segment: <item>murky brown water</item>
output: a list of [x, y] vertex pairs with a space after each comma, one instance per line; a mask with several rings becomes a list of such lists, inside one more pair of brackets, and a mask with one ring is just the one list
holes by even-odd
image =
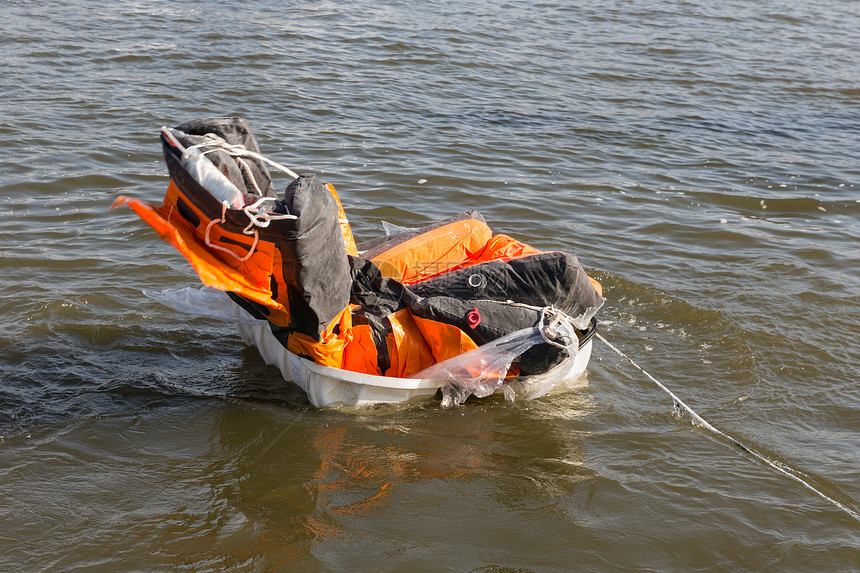
[[5, 2], [0, 27], [0, 326], [0, 571], [860, 571], [860, 522], [809, 491], [672, 413], [671, 400], [599, 342], [585, 380], [536, 401], [508, 404], [500, 397], [442, 411], [437, 401], [360, 416], [312, 409], [303, 395], [243, 344], [231, 326], [176, 314], [142, 296], [141, 290], [195, 285], [192, 270], [129, 211], [107, 210], [119, 193], [159, 202], [167, 182], [157, 128], [204, 116], [238, 113], [250, 119], [265, 154], [299, 171], [314, 171], [336, 186], [360, 240], [379, 235], [382, 221], [413, 227], [473, 207], [495, 228], [538, 246], [573, 251], [605, 285], [608, 302], [601, 314], [603, 333], [717, 427], [794, 469], [833, 499], [857, 511], [860, 497], [860, 313], [860, 83], [860, 13], [855, 2], [600, 2], [578, 7], [568, 3], [424, 2], [256, 3], [120, 2]]

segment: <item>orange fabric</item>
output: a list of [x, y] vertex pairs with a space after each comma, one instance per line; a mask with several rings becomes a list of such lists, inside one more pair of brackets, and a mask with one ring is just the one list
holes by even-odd
[[452, 271], [470, 267], [481, 263], [498, 260], [509, 261], [515, 259], [542, 253], [542, 251], [536, 249], [509, 236], [500, 234], [494, 236], [486, 243], [485, 248], [468, 259], [459, 264], [454, 265], [449, 268], [443, 269], [439, 273], [425, 277], [424, 280]]
[[234, 292], [287, 316], [289, 312], [282, 304], [272, 299], [269, 284], [270, 271], [266, 272], [266, 260], [271, 260], [271, 254], [263, 251], [265, 245], [261, 242], [249, 261], [242, 263], [237, 259], [226, 254], [221, 258], [212, 251], [198, 238], [194, 228], [181, 217], [177, 216], [171, 217], [173, 209], [167, 206], [155, 207], [148, 203], [120, 195], [111, 207], [128, 206], [156, 231], [163, 240], [178, 250], [189, 262], [197, 273], [204, 285], [224, 291]]
[[456, 326], [418, 317], [412, 316], [414, 322], [428, 346], [437, 363], [477, 348], [477, 344], [463, 331]]
[[599, 296], [603, 296], [603, 289], [601, 283], [600, 283], [595, 279], [589, 276], [588, 278], [592, 285], [595, 289]]
[[338, 195], [333, 185], [329, 184], [325, 184], [326, 189], [332, 194], [338, 206], [339, 213], [338, 217], [342, 232], [347, 255], [358, 256], [358, 252], [353, 234], [344, 210]]
[[304, 334], [292, 332], [288, 339], [287, 349], [294, 354], [310, 357], [315, 363], [336, 368], [342, 368], [344, 351], [352, 340], [352, 324], [350, 307], [346, 306], [336, 318], [332, 320], [320, 336], [320, 340], [316, 341]]
[[503, 234], [499, 234], [492, 237], [481, 254], [480, 261], [498, 260], [503, 259], [507, 260], [529, 256], [542, 253], [543, 252], [511, 237]]
[[420, 330], [408, 309], [403, 309], [388, 316], [392, 331], [386, 340], [388, 347], [391, 366], [385, 373], [386, 376], [405, 378], [435, 363], [434, 357], [429, 346], [425, 341]]
[[[178, 201], [183, 198], [183, 193], [172, 179], [170, 179], [163, 202], [165, 207], [171, 208], [175, 209]], [[183, 201], [184, 206], [196, 215], [198, 219], [203, 224], [199, 224], [195, 231], [199, 233], [199, 238], [202, 239], [206, 224], [211, 219], [192, 202], [187, 199]], [[187, 224], [191, 227], [191, 223]]]
[[[455, 326], [417, 317], [412, 317], [432, 351], [437, 363], [460, 355], [478, 348], [477, 344], [463, 331]], [[468, 370], [472, 377], [490, 379], [498, 378], [498, 373], [489, 372], [483, 373], [480, 368], [470, 367]], [[505, 378], [512, 378], [519, 375], [519, 368], [513, 365], [507, 371]]]
[[483, 222], [473, 219], [468, 219], [451, 223], [415, 237], [395, 246], [372, 259], [385, 276], [393, 278], [405, 284], [411, 284], [446, 271], [471, 259], [483, 251], [492, 234], [488, 226]]
[[373, 339], [371, 327], [368, 325], [356, 325], [352, 327], [352, 340], [344, 349], [343, 358], [341, 368], [350, 371], [375, 375], [383, 375], [378, 366], [378, 352]]

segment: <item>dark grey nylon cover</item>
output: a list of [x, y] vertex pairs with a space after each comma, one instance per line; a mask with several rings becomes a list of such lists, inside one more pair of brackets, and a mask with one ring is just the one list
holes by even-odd
[[[209, 133], [217, 135], [232, 145], [242, 145], [248, 150], [258, 154], [260, 153], [258, 144], [249, 124], [244, 118], [236, 117], [216, 117], [189, 121], [175, 127], [190, 137], [179, 137], [184, 146], [196, 145], [203, 142], [203, 136]], [[234, 158], [222, 151], [212, 151], [206, 154], [216, 167], [223, 173], [244, 193], [257, 193], [246, 171], [239, 166]], [[252, 157], [242, 158], [250, 168], [251, 174], [262, 192], [264, 196], [276, 196], [268, 169], [263, 161]]]

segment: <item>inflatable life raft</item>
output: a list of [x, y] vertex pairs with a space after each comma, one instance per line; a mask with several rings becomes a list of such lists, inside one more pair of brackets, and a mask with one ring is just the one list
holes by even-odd
[[[241, 308], [240, 332], [247, 343], [256, 345], [267, 362], [279, 365], [283, 374], [303, 388], [315, 406], [397, 402], [442, 391], [444, 404], [460, 403], [471, 395], [483, 396], [502, 388], [508, 397], [541, 395], [561, 380], [584, 372], [597, 324], [595, 314], [603, 303], [600, 285], [588, 277], [575, 256], [560, 251], [542, 252], [507, 235], [493, 234], [480, 213], [468, 211], [420, 229], [404, 230], [357, 245], [336, 191], [313, 174], [299, 175], [262, 155], [248, 123], [242, 118], [209, 118], [161, 129], [161, 140], [171, 180], [160, 207], [122, 195], [113, 205], [128, 205], [165, 240], [185, 256], [206, 286], [226, 293], [232, 306]], [[291, 180], [282, 194], [275, 190], [269, 168], [286, 173]]]

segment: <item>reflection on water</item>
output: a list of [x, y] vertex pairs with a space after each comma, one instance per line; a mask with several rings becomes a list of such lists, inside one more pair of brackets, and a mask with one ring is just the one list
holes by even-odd
[[[584, 449], [575, 432], [552, 432], [553, 420], [543, 412], [516, 408], [503, 416], [508, 423], [499, 424], [496, 415], [503, 401], [470, 416], [428, 408], [411, 408], [398, 415], [391, 413], [369, 417], [309, 411], [286, 412], [278, 408], [238, 403], [220, 409], [211, 433], [213, 449], [205, 458], [230, 462], [201, 469], [209, 498], [203, 515], [193, 506], [178, 523], [175, 538], [165, 539], [165, 553], [174, 564], [187, 562], [197, 555], [221, 554], [227, 563], [248, 563], [265, 554], [265, 560], [255, 563], [277, 568], [290, 563], [339, 568], [359, 552], [368, 564], [424, 557], [439, 549], [439, 540], [455, 532], [465, 540], [480, 538], [488, 523], [512, 512], [531, 511], [520, 504], [523, 495], [544, 497], [546, 510], [565, 516], [564, 501], [582, 483], [596, 478], [586, 466]], [[462, 506], [462, 515], [453, 521], [445, 516], [451, 505]], [[533, 428], [523, 436], [520, 429], [525, 425]]]

